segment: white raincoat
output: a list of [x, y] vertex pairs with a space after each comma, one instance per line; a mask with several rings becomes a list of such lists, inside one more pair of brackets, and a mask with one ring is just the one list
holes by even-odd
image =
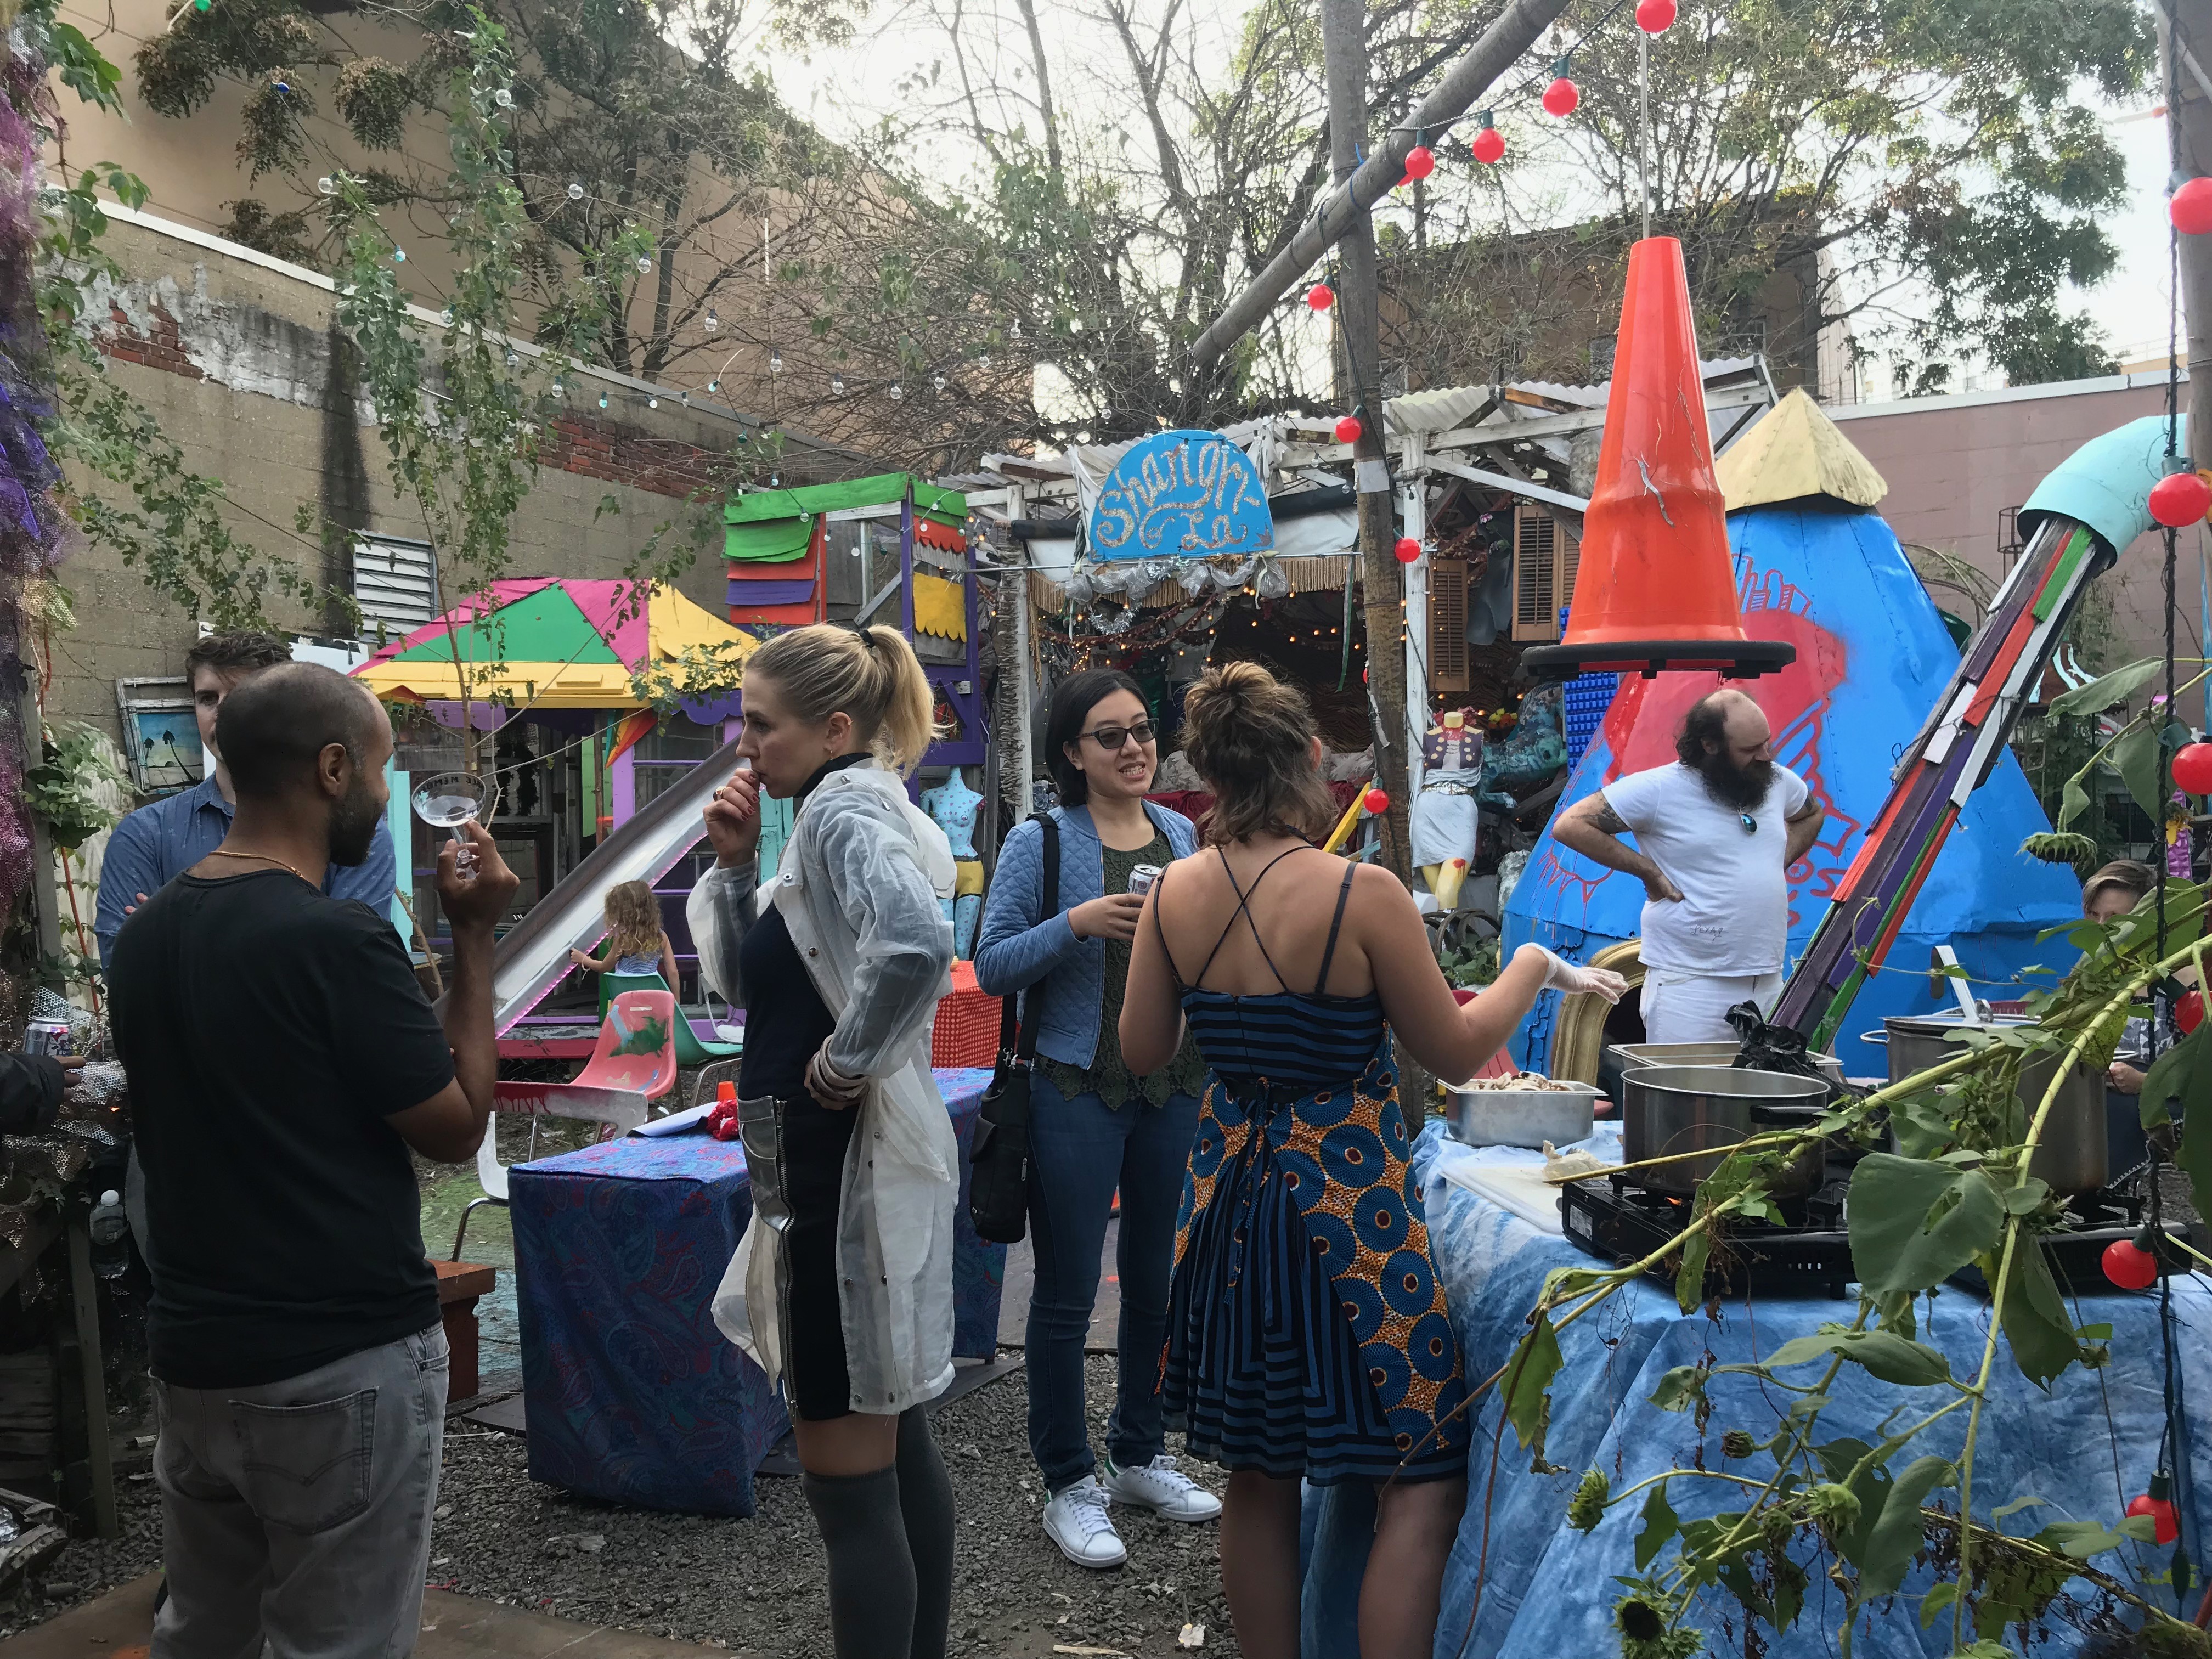
[[[744, 1004], [737, 947], [763, 892], [777, 905], [817, 994], [838, 1024], [826, 1047], [837, 1070], [870, 1080], [842, 1175], [837, 1243], [841, 1312], [854, 1411], [890, 1415], [939, 1394], [952, 1378], [952, 1255], [958, 1179], [957, 1146], [929, 1065], [936, 1002], [949, 990], [952, 933], [938, 902], [953, 896], [955, 866], [945, 833], [908, 801], [896, 776], [869, 763], [828, 774], [808, 798], [772, 880], [753, 888], [750, 870], [711, 868], [690, 893], [686, 913], [705, 979], [731, 1002]], [[717, 1326], [780, 1383], [786, 1364], [775, 1291], [778, 1235], [754, 1218], [712, 1304]]]

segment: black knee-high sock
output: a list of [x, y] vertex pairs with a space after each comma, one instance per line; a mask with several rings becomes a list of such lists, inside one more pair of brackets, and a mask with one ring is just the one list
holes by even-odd
[[923, 1407], [915, 1405], [899, 1417], [896, 1467], [904, 1533], [913, 1565], [915, 1590], [910, 1659], [942, 1659], [945, 1650], [951, 1589], [956, 1517], [949, 1479]]
[[803, 1474], [802, 1489], [827, 1547], [831, 1627], [836, 1659], [908, 1659], [915, 1626], [917, 1582], [901, 1510], [899, 1470], [896, 1466], [851, 1477]]

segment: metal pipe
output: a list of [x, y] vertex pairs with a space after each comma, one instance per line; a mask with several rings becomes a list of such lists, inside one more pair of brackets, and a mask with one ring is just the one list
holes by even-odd
[[1231, 343], [1250, 330], [1322, 254], [1349, 231], [1360, 216], [1395, 189], [1405, 175], [1404, 161], [1419, 133], [1444, 131], [1467, 112], [1565, 10], [1567, 0], [1514, 0], [1501, 17], [1446, 74], [1432, 92], [1297, 231], [1290, 242], [1204, 331], [1192, 347], [1192, 360], [1201, 367], [1218, 357]]

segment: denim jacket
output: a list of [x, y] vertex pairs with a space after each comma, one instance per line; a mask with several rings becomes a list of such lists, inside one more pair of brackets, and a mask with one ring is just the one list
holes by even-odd
[[[1002, 996], [1036, 988], [1039, 1054], [1072, 1066], [1090, 1066], [1095, 1059], [1103, 1003], [1103, 940], [1077, 938], [1067, 918], [1071, 908], [1103, 896], [1103, 851], [1087, 806], [1055, 809], [1052, 815], [1060, 830], [1059, 894], [1049, 908], [1042, 902], [1043, 831], [1029, 820], [1012, 830], [1000, 850], [982, 915], [974, 963], [979, 988], [988, 995]], [[1195, 848], [1195, 830], [1188, 818], [1147, 800], [1144, 811], [1169, 842], [1173, 858], [1188, 857]]]

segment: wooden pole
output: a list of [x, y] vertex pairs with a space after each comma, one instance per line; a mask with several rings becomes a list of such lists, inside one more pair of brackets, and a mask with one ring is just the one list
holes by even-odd
[[[1383, 864], [1412, 889], [1408, 841], [1404, 599], [1401, 574], [1392, 548], [1396, 538], [1385, 445], [1379, 359], [1379, 276], [1370, 211], [1355, 205], [1340, 242], [1339, 325], [1345, 356], [1343, 381], [1362, 426], [1353, 453], [1360, 569], [1364, 591], [1369, 691], [1376, 779], [1391, 802], [1382, 824]], [[1342, 185], [1362, 163], [1367, 59], [1362, 0], [1322, 0], [1321, 15], [1334, 179]]]

